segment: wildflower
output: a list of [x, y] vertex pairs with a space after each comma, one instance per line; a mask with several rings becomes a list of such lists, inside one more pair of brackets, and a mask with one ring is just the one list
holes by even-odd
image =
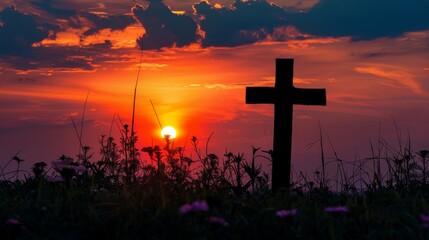
[[40, 178], [43, 174], [45, 171], [45, 169], [44, 168], [48, 165], [44, 162], [38, 162], [34, 164], [32, 170], [35, 176], [35, 178]]
[[185, 157], [183, 157], [182, 160], [183, 162], [187, 163], [188, 167], [194, 162], [191, 158]]
[[425, 228], [429, 228], [429, 215], [427, 214], [420, 214], [420, 218], [422, 223], [422, 227]]
[[191, 212], [195, 212], [208, 211], [209, 209], [209, 207], [206, 201], [202, 200], [203, 201], [195, 201], [194, 203], [190, 204], [185, 204], [180, 207], [179, 212], [181, 214], [183, 214]]
[[63, 154], [63, 155], [60, 156], [57, 160], [52, 162], [53, 166], [57, 169], [61, 169], [61, 168], [70, 164], [73, 163], [73, 158], [67, 156]]
[[325, 212], [330, 213], [347, 213], [348, 211], [348, 210], [347, 206], [338, 206], [336, 207], [327, 207], [325, 208]]
[[140, 150], [143, 152], [147, 152], [151, 159], [153, 159], [153, 155], [155, 151], [155, 150], [154, 148], [150, 146], [151, 147], [145, 147]]
[[292, 209], [290, 210], [279, 210], [276, 212], [276, 216], [281, 217], [279, 218], [291, 217], [295, 216], [297, 214], [297, 210], [296, 209]]
[[185, 204], [181, 206], [179, 210], [179, 213], [182, 214], [183, 214], [193, 211], [193, 208], [191, 204]]
[[208, 211], [209, 209], [207, 202], [204, 200], [200, 201], [197, 201], [192, 204], [192, 205], [194, 209], [194, 211]]
[[45, 180], [48, 182], [54, 183], [63, 181], [62, 177], [60, 176], [47, 176], [49, 175], [45, 176]]
[[10, 218], [6, 220], [5, 225], [7, 226], [5, 234], [2, 233], [2, 237], [4, 237], [4, 239], [17, 239], [19, 238], [22, 231], [22, 230], [26, 228], [23, 225], [20, 221], [14, 218]]
[[70, 177], [76, 174], [81, 174], [86, 171], [86, 170], [85, 166], [73, 161], [73, 158], [62, 155], [58, 160], [54, 161], [52, 161], [52, 164], [55, 170], [60, 173], [63, 177]]
[[82, 165], [81, 166], [80, 164], [76, 166], [72, 166], [75, 168], [73, 168], [77, 174], [81, 174], [85, 172], [86, 171], [86, 167]]
[[6, 225], [13, 226], [11, 225], [17, 226], [21, 225], [21, 222], [18, 220], [14, 218], [9, 218], [6, 222], [5, 221]]
[[211, 216], [208, 221], [213, 224], [219, 225], [225, 227], [229, 226], [229, 223], [224, 219], [220, 217]]

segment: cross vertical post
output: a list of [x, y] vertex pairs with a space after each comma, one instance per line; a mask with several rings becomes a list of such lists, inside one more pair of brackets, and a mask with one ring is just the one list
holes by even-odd
[[246, 87], [246, 104], [274, 104], [274, 134], [272, 158], [272, 190], [274, 194], [279, 189], [290, 190], [291, 157], [292, 141], [293, 104], [310, 105], [326, 105], [326, 89], [309, 89], [295, 88], [293, 85], [293, 59], [276, 59], [276, 75], [274, 87]]

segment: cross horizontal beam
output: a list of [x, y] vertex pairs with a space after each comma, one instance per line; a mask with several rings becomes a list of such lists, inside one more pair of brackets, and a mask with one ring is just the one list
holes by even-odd
[[305, 105], [319, 105], [323, 106], [326, 105], [326, 89], [307, 89], [297, 88], [293, 87], [289, 93], [279, 93], [278, 89], [271, 87], [246, 87], [246, 104], [272, 104], [280, 102], [288, 102], [292, 104]]

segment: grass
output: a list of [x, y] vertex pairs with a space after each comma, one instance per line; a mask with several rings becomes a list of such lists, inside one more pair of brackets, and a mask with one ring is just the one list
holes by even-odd
[[[265, 154], [261, 149], [254, 147], [250, 163], [242, 153], [227, 153], [221, 156], [201, 150], [199, 140], [194, 136], [191, 141], [197, 159], [189, 159], [181, 148], [174, 148], [171, 139], [165, 138], [165, 146], [151, 146], [136, 150], [137, 135], [131, 132], [128, 126], [124, 124], [118, 144], [112, 137], [101, 136], [100, 141], [100, 159], [94, 159], [92, 149], [84, 145], [75, 159], [63, 155], [50, 165], [46, 163], [35, 163], [31, 175], [22, 180], [16, 179], [20, 170], [20, 156], [14, 156], [7, 166], [16, 165], [16, 171], [5, 173], [6, 166], [1, 167], [0, 194], [0, 233], [3, 239], [315, 239], [422, 239], [428, 239], [429, 216], [428, 151], [412, 152], [409, 142], [398, 150], [381, 140], [376, 147], [372, 143], [373, 157], [348, 162], [340, 158], [333, 147], [334, 159], [327, 159], [322, 155], [323, 174], [317, 172], [313, 178], [307, 177], [304, 173], [294, 174], [291, 191], [280, 191], [275, 195], [271, 194], [269, 176], [255, 164], [257, 158], [270, 158], [269, 151]], [[325, 173], [330, 164], [336, 166], [337, 171], [332, 178]]]

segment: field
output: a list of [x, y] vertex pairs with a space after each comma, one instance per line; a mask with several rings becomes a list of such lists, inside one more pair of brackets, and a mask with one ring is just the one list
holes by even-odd
[[[136, 149], [137, 136], [132, 134], [128, 126], [124, 126], [118, 143], [111, 137], [101, 136], [99, 149], [101, 159], [93, 159], [93, 151], [85, 145], [75, 158], [63, 155], [51, 163], [36, 163], [31, 172], [23, 179], [18, 178], [20, 159], [17, 155], [1, 168], [0, 193], [0, 228], [2, 239], [319, 239], [428, 239], [429, 218], [428, 150], [412, 151], [408, 145], [395, 151], [386, 144], [374, 152], [373, 158], [351, 162], [352, 169], [342, 160], [338, 159], [326, 164], [336, 164], [338, 171], [334, 177], [328, 177], [324, 167], [311, 178], [302, 173], [294, 174], [291, 190], [281, 189], [275, 195], [271, 192], [269, 174], [263, 172], [261, 166], [255, 165], [255, 158], [271, 156], [258, 148], [253, 148], [253, 156], [229, 153], [219, 156], [201, 150], [199, 140], [195, 136], [191, 140], [197, 159], [190, 159], [182, 149], [172, 147], [172, 140], [166, 137], [164, 147], [154, 146]], [[16, 166], [16, 170], [7, 170]]]

